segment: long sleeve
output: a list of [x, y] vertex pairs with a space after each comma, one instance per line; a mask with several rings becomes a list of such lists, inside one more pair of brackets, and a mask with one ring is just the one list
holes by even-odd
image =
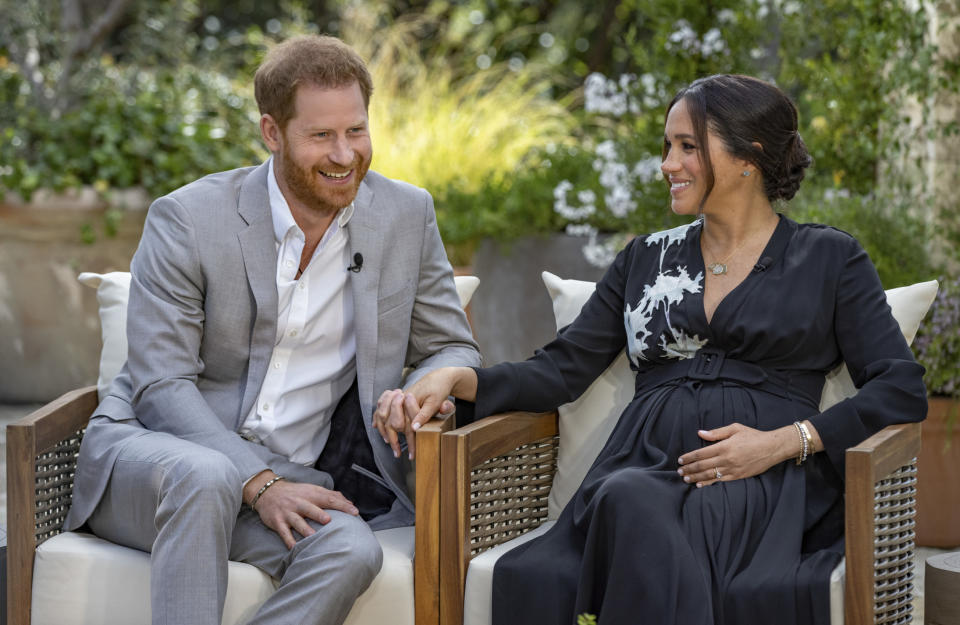
[[834, 328], [840, 351], [858, 391], [855, 396], [842, 401], [810, 419], [819, 433], [831, 462], [843, 476], [845, 450], [890, 424], [924, 420], [927, 411], [926, 392], [922, 379], [924, 369], [915, 360], [891, 312], [877, 273], [866, 252], [854, 239], [848, 238], [849, 250], [837, 284]]
[[638, 243], [635, 239], [617, 257], [605, 274], [575, 320], [559, 332], [557, 338], [536, 352], [534, 356], [523, 362], [499, 364], [490, 368], [477, 370], [478, 382], [476, 419], [508, 409], [539, 411], [549, 410], [578, 398], [596, 377], [600, 375], [624, 348], [626, 342], [624, 318], [624, 295], [629, 268], [637, 253]]
[[416, 295], [410, 321], [410, 336], [406, 363], [416, 367], [408, 376], [405, 384], [408, 386], [433, 369], [445, 366], [471, 366], [480, 364], [480, 356], [464, 312], [460, 305], [453, 279], [453, 273], [439, 234], [432, 199], [428, 192], [422, 192], [425, 200], [423, 241]]
[[206, 287], [199, 259], [196, 229], [191, 223], [188, 211], [176, 200], [166, 197], [156, 201], [150, 209], [141, 243], [131, 265], [132, 276], [128, 318], [128, 334], [129, 350], [127, 367], [132, 388], [132, 404], [137, 417], [148, 429], [171, 434], [216, 450], [231, 458], [245, 479], [268, 467], [252, 452], [238, 434], [227, 429], [209, 405], [198, 387], [198, 380], [206, 369], [200, 353], [205, 324], [204, 300]]

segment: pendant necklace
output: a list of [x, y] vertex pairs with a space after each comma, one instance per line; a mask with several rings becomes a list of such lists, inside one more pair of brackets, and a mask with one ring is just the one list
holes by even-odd
[[[732, 258], [746, 243], [748, 239], [744, 239], [725, 259], [715, 261], [707, 265], [707, 268], [713, 275], [718, 276], [728, 273], [728, 263]], [[709, 250], [712, 256], [714, 251]], [[704, 243], [706, 244], [705, 238]]]

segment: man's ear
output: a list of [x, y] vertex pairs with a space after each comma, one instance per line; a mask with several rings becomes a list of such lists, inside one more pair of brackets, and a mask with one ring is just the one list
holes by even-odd
[[262, 137], [269, 150], [273, 153], [277, 153], [281, 151], [282, 137], [282, 132], [279, 125], [273, 117], [269, 114], [262, 114], [260, 121], [260, 128]]

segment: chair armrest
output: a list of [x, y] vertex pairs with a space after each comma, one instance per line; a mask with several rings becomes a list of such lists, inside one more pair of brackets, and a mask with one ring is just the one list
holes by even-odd
[[90, 386], [69, 392], [7, 427], [6, 457], [7, 471], [8, 568], [7, 573], [7, 622], [29, 625], [30, 616], [34, 552], [38, 544], [59, 532], [70, 505], [76, 458], [83, 430], [98, 403], [96, 386]]
[[914, 520], [916, 505], [916, 459], [920, 449], [920, 423], [891, 425], [846, 452], [845, 519], [846, 576], [844, 606], [846, 625], [865, 625], [877, 622], [906, 622], [912, 609], [913, 585]]
[[455, 415], [445, 419], [435, 418], [423, 424], [416, 436], [415, 506], [416, 510], [414, 574], [415, 623], [427, 625], [438, 625], [440, 617], [440, 572], [440, 486], [441, 464], [441, 435], [455, 427]]
[[467, 567], [472, 556], [537, 527], [546, 519], [548, 494], [556, 467], [558, 416], [556, 412], [541, 413], [509, 412], [488, 417], [466, 426], [443, 434], [441, 438], [441, 484], [443, 505], [440, 522], [440, 623], [447, 624], [461, 623]]

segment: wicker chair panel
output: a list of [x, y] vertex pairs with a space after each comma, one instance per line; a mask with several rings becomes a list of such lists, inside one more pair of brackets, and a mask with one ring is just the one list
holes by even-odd
[[907, 625], [913, 621], [913, 570], [916, 493], [916, 460], [909, 465], [902, 467], [889, 476], [877, 482], [874, 491], [874, 622], [879, 625]]
[[551, 436], [519, 447], [508, 453], [485, 461], [471, 472], [470, 519], [470, 535], [471, 557], [523, 534], [537, 527], [546, 520], [548, 496], [556, 468], [556, 457], [559, 440], [557, 436]]
[[36, 456], [35, 467], [35, 539], [38, 546], [48, 539], [60, 533], [72, 500], [73, 483], [77, 457], [85, 429], [80, 429], [71, 436], [58, 443], [51, 449]]

